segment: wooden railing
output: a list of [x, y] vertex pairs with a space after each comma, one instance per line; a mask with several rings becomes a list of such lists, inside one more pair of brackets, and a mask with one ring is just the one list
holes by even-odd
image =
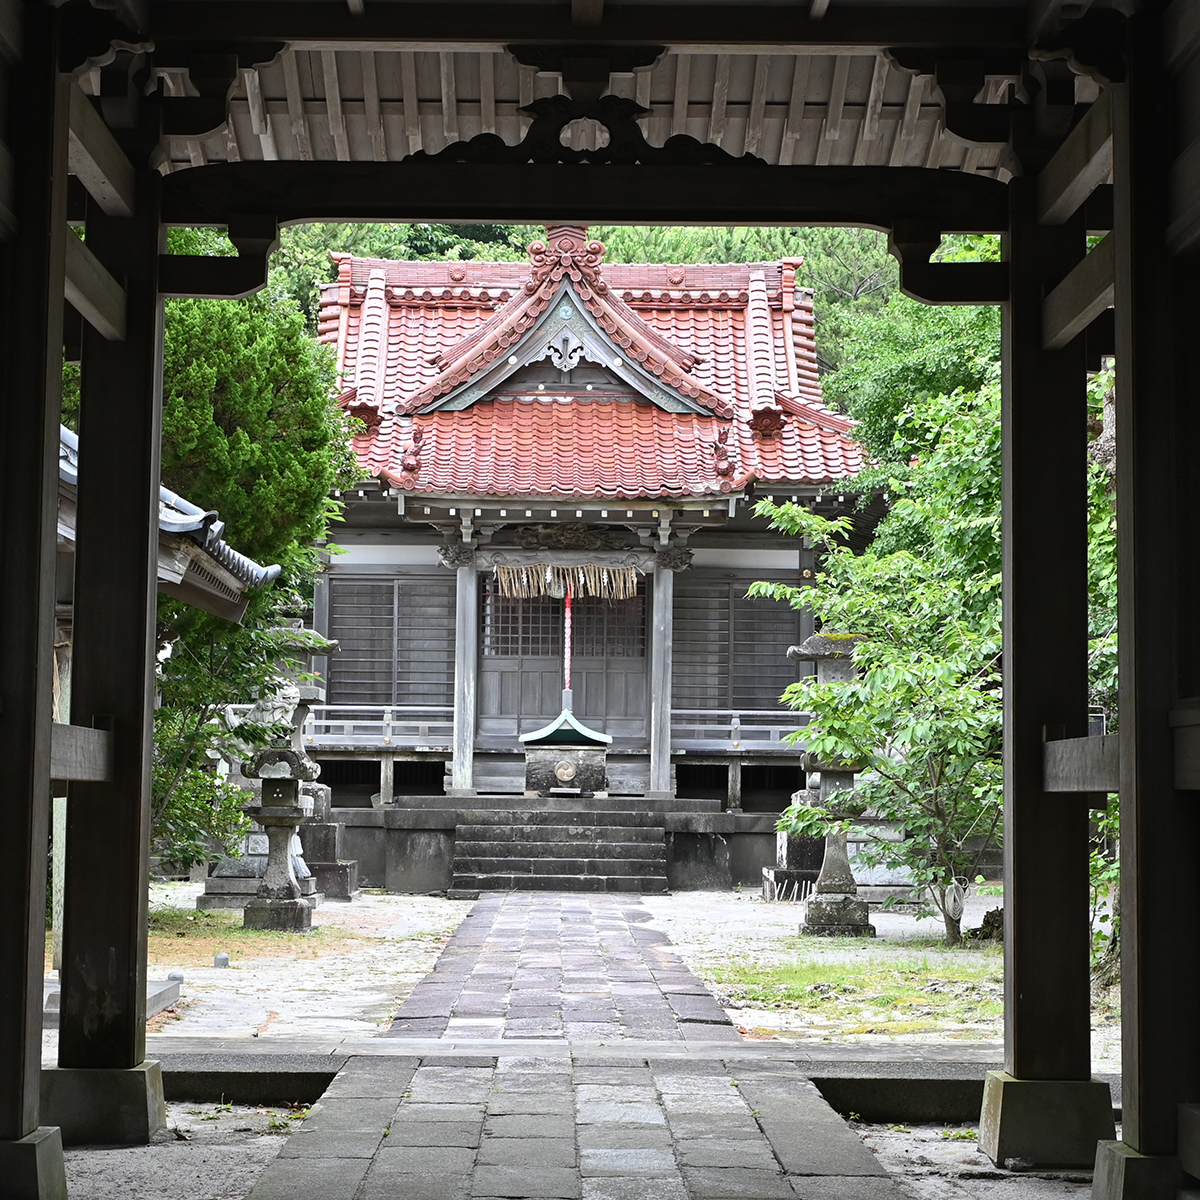
[[706, 750], [710, 751], [751, 750], [785, 753], [802, 753], [803, 743], [790, 743], [782, 740], [786, 735], [806, 725], [809, 719], [808, 714], [779, 709], [761, 710], [738, 710], [705, 709], [701, 710], [672, 710], [672, 751]]
[[[311, 747], [346, 747], [450, 750], [453, 738], [453, 706], [345, 704], [312, 705], [302, 728], [303, 743]], [[759, 710], [694, 709], [672, 711], [672, 751], [801, 753], [803, 744], [784, 741], [784, 737], [808, 723], [808, 715], [781, 709]], [[229, 708], [242, 715], [250, 705], [233, 705]]]

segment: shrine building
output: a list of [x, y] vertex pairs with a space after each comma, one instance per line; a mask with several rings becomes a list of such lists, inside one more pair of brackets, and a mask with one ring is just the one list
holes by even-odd
[[[337, 347], [342, 406], [363, 424], [353, 444], [367, 481], [352, 494], [317, 596], [316, 626], [341, 647], [326, 660], [327, 704], [312, 711], [308, 736], [341, 805], [363, 804], [371, 792], [411, 807], [423, 794], [519, 796], [526, 787], [520, 738], [556, 717], [570, 688], [576, 717], [610, 738], [607, 791], [639, 808], [681, 797], [733, 812], [751, 836], [733, 873], [749, 882], [774, 855], [771, 822], [750, 814], [778, 812], [803, 780], [800, 745], [784, 740], [802, 718], [779, 702], [798, 669], [785, 652], [811, 631], [811, 619], [783, 602], [747, 598], [748, 584], [763, 578], [801, 586], [813, 576], [813, 553], [754, 513], [755, 500], [767, 495], [829, 510], [849, 507], [851, 497], [828, 492], [862, 465], [849, 421], [821, 403], [810, 292], [796, 284], [800, 260], [738, 265], [604, 264], [604, 247], [578, 226], [554, 226], [530, 246], [530, 262], [390, 262], [339, 257], [337, 280], [322, 288], [321, 338]], [[572, 608], [570, 642], [564, 641], [566, 592]]]

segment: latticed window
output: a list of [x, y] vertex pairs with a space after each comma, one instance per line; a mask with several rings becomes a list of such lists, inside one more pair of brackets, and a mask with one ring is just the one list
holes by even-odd
[[[549, 597], [523, 598], [503, 597], [495, 580], [484, 580], [480, 647], [485, 657], [555, 657], [562, 655], [563, 601]], [[595, 597], [576, 597], [573, 604], [573, 655], [578, 658], [642, 658], [646, 654], [645, 583], [640, 583], [637, 595], [627, 600], [611, 601]]]
[[521, 598], [502, 596], [494, 579], [484, 581], [481, 640], [482, 652], [485, 657], [551, 657], [562, 653], [562, 602], [551, 597]]
[[596, 597], [577, 597], [573, 604], [573, 631], [574, 655], [580, 658], [596, 658], [609, 657], [642, 658], [646, 652], [645, 585], [639, 581], [637, 596], [624, 600], [614, 601]]

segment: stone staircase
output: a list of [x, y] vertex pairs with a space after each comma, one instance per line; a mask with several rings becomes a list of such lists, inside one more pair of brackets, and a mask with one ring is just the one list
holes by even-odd
[[595, 808], [527, 809], [477, 809], [462, 814], [469, 821], [456, 827], [453, 893], [507, 890], [666, 893], [667, 887], [665, 833], [660, 812]]

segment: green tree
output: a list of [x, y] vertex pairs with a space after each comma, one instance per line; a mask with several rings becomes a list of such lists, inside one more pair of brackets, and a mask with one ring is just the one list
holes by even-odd
[[[288, 620], [306, 607], [318, 566], [315, 542], [326, 537], [340, 510], [330, 493], [359, 477], [349, 445], [350, 424], [332, 400], [334, 368], [331, 352], [308, 337], [303, 315], [284, 290], [275, 285], [245, 300], [176, 300], [166, 303], [162, 482], [197, 505], [219, 511], [230, 545], [260, 562], [282, 565], [280, 580], [253, 596], [240, 626], [160, 596], [157, 627], [163, 651], [155, 736], [152, 796], [155, 844], [164, 859], [182, 868], [232, 849], [246, 826], [240, 810], [245, 795], [225, 784], [215, 771], [215, 757], [231, 740], [222, 718], [226, 705], [276, 691], [283, 675], [302, 671], [301, 648]], [[185, 229], [171, 234], [176, 253], [231, 253], [223, 235]], [[241, 744], [265, 744], [278, 730], [243, 725], [236, 733]]]
[[[801, 736], [818, 760], [854, 762], [861, 772], [850, 805], [901, 831], [900, 840], [889, 839], [877, 826], [863, 826], [868, 840], [860, 856], [864, 862], [903, 865], [942, 916], [948, 944], [961, 940], [960, 918], [953, 902], [956, 882], [973, 880], [981, 851], [994, 837], [1002, 811], [1000, 671], [999, 427], [997, 390], [989, 389], [916, 399], [910, 417], [924, 444], [932, 447], [917, 469], [886, 481], [894, 500], [874, 543], [858, 556], [844, 543], [850, 520], [825, 518], [792, 504], [757, 506], [779, 529], [808, 538], [824, 552], [822, 568], [812, 588], [758, 583], [750, 591], [812, 609], [827, 634], [855, 636], [856, 679], [836, 685], [804, 679], [784, 693], [787, 704], [812, 716]], [[794, 804], [784, 813], [780, 829], [817, 836], [848, 822], [830, 809]]]

